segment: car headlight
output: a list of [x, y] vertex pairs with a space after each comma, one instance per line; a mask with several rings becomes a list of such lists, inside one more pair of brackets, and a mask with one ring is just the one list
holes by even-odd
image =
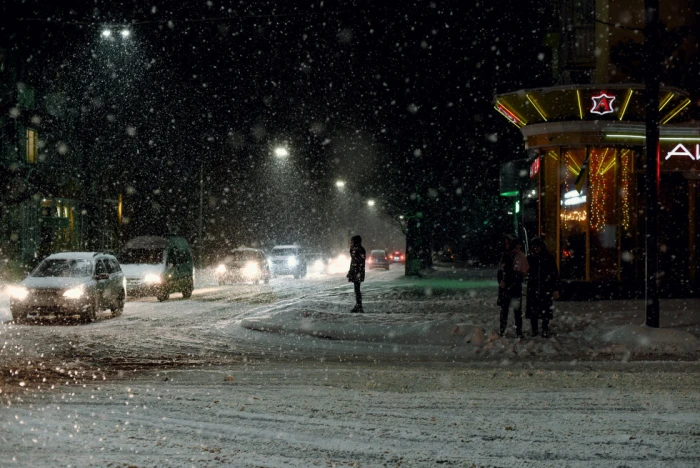
[[20, 301], [26, 299], [29, 294], [29, 292], [27, 288], [20, 286], [8, 286], [7, 290], [10, 296], [15, 299], [20, 300]]
[[226, 272], [226, 266], [223, 264], [221, 264], [216, 267], [215, 272], [219, 274], [222, 274]]
[[287, 262], [289, 267], [295, 267], [297, 264], [297, 258], [293, 256], [289, 257]]
[[161, 276], [156, 274], [147, 274], [144, 278], [144, 282], [148, 284], [159, 284], [163, 281], [162, 280]]
[[84, 291], [83, 286], [78, 286], [65, 291], [62, 296], [71, 299], [78, 299], [80, 298], [84, 295]]
[[249, 262], [247, 263], [246, 263], [242, 270], [242, 272], [243, 276], [247, 278], [251, 278], [255, 277], [259, 275], [261, 271], [260, 268], [257, 263], [253, 262]]
[[318, 271], [322, 271], [324, 268], [324, 264], [322, 260], [316, 260], [314, 264], [314, 269]]

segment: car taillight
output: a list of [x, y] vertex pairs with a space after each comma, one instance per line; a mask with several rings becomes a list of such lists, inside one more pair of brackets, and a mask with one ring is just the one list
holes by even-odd
[[372, 263], [372, 258], [369, 258], [368, 261], [368, 263]]

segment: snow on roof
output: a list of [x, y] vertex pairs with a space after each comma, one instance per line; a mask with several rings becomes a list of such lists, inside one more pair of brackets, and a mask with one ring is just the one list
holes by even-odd
[[62, 252], [58, 253], [54, 253], [47, 257], [53, 259], [90, 259], [94, 258], [97, 253], [95, 252]]
[[232, 252], [241, 251], [252, 251], [256, 252], [262, 250], [260, 249], [253, 248], [242, 246], [234, 249], [232, 249]]
[[126, 243], [125, 248], [128, 249], [162, 249], [167, 247], [168, 243], [168, 239], [164, 237], [156, 236], [141, 236], [132, 239]]
[[291, 244], [293, 245], [278, 245], [273, 247], [273, 249], [284, 249], [299, 248], [300, 246], [296, 244]]

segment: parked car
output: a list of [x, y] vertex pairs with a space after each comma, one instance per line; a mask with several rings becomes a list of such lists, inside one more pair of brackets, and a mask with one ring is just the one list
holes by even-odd
[[369, 269], [382, 269], [389, 270], [390, 266], [389, 259], [385, 250], [381, 249], [371, 251], [367, 259], [367, 265]]
[[273, 276], [288, 275], [293, 275], [296, 280], [307, 275], [307, 265], [305, 256], [301, 247], [297, 245], [279, 245], [274, 247], [271, 252], [271, 272]]
[[194, 287], [194, 265], [189, 244], [185, 238], [173, 236], [141, 236], [128, 241], [118, 256], [126, 278], [127, 288], [130, 295], [147, 296], [156, 296], [159, 301], [164, 301], [168, 299], [170, 293], [180, 291], [185, 299], [191, 297]]
[[216, 267], [215, 272], [219, 285], [242, 281], [252, 281], [257, 284], [262, 280], [265, 284], [269, 283], [271, 274], [267, 259], [263, 251], [259, 249], [249, 248], [238, 248], [231, 251], [231, 254], [226, 256], [222, 262]]
[[405, 263], [405, 256], [403, 252], [397, 250], [397, 251], [392, 252], [389, 256], [390, 262], [395, 263]]
[[66, 252], [49, 255], [20, 283], [9, 287], [11, 313], [16, 323], [21, 323], [30, 315], [80, 315], [84, 322], [88, 323], [94, 321], [98, 313], [109, 308], [115, 317], [122, 314], [126, 295], [126, 284], [124, 275], [116, 258], [108, 254], [92, 252]]

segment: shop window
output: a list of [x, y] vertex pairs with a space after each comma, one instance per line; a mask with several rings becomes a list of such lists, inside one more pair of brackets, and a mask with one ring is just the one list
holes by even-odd
[[36, 164], [38, 160], [38, 135], [36, 130], [28, 128], [26, 131], [26, 162], [30, 164]]
[[584, 183], [577, 188], [576, 182], [582, 170], [586, 155], [586, 148], [573, 148], [562, 152], [560, 170], [561, 182], [559, 204], [561, 237], [560, 242], [560, 267], [562, 279], [586, 280], [586, 275], [587, 232], [588, 228], [588, 185]]
[[591, 148], [589, 156], [589, 188], [590, 198], [589, 202], [590, 224], [590, 280], [612, 280], [617, 279], [618, 265], [618, 239], [617, 192], [616, 188], [620, 162], [618, 151], [613, 148]]

